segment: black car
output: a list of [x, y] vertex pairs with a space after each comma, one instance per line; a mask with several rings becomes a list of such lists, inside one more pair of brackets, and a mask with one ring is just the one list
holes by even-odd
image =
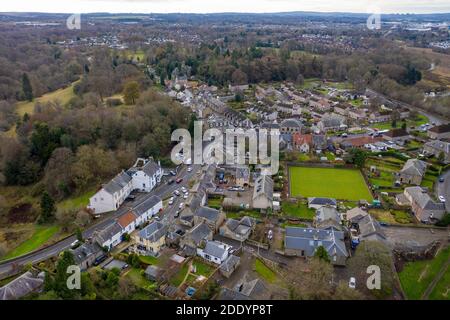
[[125, 199], [128, 201], [132, 201], [136, 199], [136, 196], [134, 195], [130, 195]]
[[174, 181], [175, 180], [171, 179], [168, 181], [168, 185], [170, 185], [174, 183]]
[[440, 177], [439, 180], [440, 183], [443, 183], [445, 181], [444, 177]]

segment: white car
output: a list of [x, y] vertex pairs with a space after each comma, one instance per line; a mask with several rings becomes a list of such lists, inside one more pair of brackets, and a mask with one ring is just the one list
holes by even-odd
[[181, 192], [186, 193], [187, 191], [188, 190], [184, 187], [182, 187], [181, 190]]
[[187, 172], [191, 172], [192, 171], [192, 167], [188, 167], [187, 170]]
[[184, 208], [184, 203], [181, 203], [179, 206], [179, 208], [180, 210]]
[[180, 196], [180, 192], [177, 190], [175, 190], [174, 193], [176, 196]]
[[439, 200], [443, 203], [447, 202], [446, 201], [446, 200], [443, 196], [439, 196]]
[[184, 194], [183, 197], [183, 199], [187, 199], [188, 198], [188, 194]]
[[351, 277], [349, 281], [349, 288], [355, 289], [356, 287], [356, 279], [353, 277]]
[[71, 243], [71, 248], [73, 249], [81, 242], [79, 240], [75, 240], [75, 241]]
[[171, 205], [174, 203], [174, 197], [171, 197], [169, 200], [168, 204]]

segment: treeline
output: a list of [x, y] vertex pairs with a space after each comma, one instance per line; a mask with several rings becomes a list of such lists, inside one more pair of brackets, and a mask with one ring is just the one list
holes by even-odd
[[190, 119], [187, 111], [170, 99], [152, 90], [148, 90], [141, 95], [134, 108], [124, 109], [89, 106], [79, 109], [68, 109], [54, 103], [50, 103], [36, 110], [35, 114], [23, 118], [17, 126], [17, 138], [2, 137], [0, 144], [0, 167], [3, 183], [7, 185], [27, 185], [39, 182], [35, 187], [37, 195], [45, 188], [55, 199], [61, 199], [72, 194], [84, 191], [104, 181], [133, 164], [137, 156], [147, 157], [152, 156], [163, 160], [171, 149], [171, 131], [181, 127], [187, 128]]

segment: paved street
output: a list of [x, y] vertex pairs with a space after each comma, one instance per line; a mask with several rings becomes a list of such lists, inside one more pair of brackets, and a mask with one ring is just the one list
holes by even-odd
[[448, 230], [445, 229], [414, 227], [386, 226], [388, 227], [381, 227], [386, 235], [388, 242], [393, 246], [397, 245], [416, 246], [425, 246], [435, 241], [447, 241], [450, 235]]
[[450, 212], [450, 170], [446, 172], [441, 176], [445, 179], [443, 183], [437, 182], [436, 185], [437, 196], [443, 196], [446, 200], [446, 208], [447, 212]]
[[[189, 180], [197, 174], [197, 171], [202, 167], [199, 165], [193, 165], [192, 168], [193, 168], [192, 172], [187, 172], [187, 167], [183, 166], [175, 178], [183, 178], [183, 182], [179, 184], [173, 183], [172, 185], [168, 185], [165, 178], [165, 181], [150, 193], [144, 194], [139, 194], [133, 202], [126, 202], [116, 212], [108, 214], [94, 225], [90, 227], [83, 232], [83, 237], [88, 238], [92, 236], [96, 230], [102, 229], [122, 214], [135, 207], [144, 201], [149, 197], [156, 195], [163, 199], [171, 195], [173, 191], [187, 185]], [[10, 272], [13, 268], [30, 263], [35, 264], [57, 255], [61, 252], [68, 249], [76, 239], [75, 235], [68, 238], [36, 252], [1, 263], [0, 264], [0, 279]], [[175, 214], [171, 210], [169, 214]]]

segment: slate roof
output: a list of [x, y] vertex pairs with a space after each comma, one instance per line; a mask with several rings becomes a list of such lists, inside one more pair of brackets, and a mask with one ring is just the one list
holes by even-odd
[[198, 246], [203, 240], [207, 239], [208, 235], [212, 233], [211, 229], [209, 228], [207, 224], [203, 223], [201, 223], [191, 229], [186, 235], [189, 235], [193, 242]]
[[250, 170], [248, 166], [244, 166], [240, 167], [236, 167], [236, 175], [235, 173], [236, 179], [240, 179], [249, 180], [250, 176]]
[[227, 249], [228, 247], [224, 244], [220, 242], [216, 241], [208, 241], [203, 251], [204, 251], [204, 253], [214, 257], [220, 258], [224, 256], [224, 254], [228, 251]]
[[336, 208], [329, 206], [321, 206], [316, 212], [316, 218], [318, 222], [322, 222], [330, 219], [335, 221], [340, 224], [340, 217], [339, 213], [336, 209]]
[[149, 265], [146, 269], [144, 274], [154, 279], [157, 279], [161, 272], [161, 269], [158, 267], [153, 265]]
[[314, 148], [319, 149], [325, 149], [327, 146], [327, 140], [325, 135], [323, 135], [313, 134], [312, 138], [313, 146]]
[[344, 242], [344, 233], [333, 229], [329, 230], [316, 229], [312, 228], [307, 228], [287, 227], [285, 234], [285, 249], [304, 250], [306, 256], [313, 256], [316, 250], [319, 246], [323, 246], [331, 256], [335, 255], [345, 257], [349, 257]]
[[122, 228], [116, 221], [112, 221], [108, 226], [98, 232], [96, 236], [101, 243], [103, 243], [109, 240], [114, 236], [122, 232]]
[[359, 220], [361, 218], [367, 215], [368, 215], [368, 213], [360, 208], [359, 207], [356, 207], [349, 210], [346, 212], [346, 219], [350, 221], [352, 221], [355, 219]]
[[109, 182], [105, 185], [104, 184], [103, 189], [107, 192], [111, 194], [113, 194], [123, 189], [132, 179], [127, 173], [123, 172], [121, 172]]
[[142, 215], [149, 210], [155, 206], [160, 202], [162, 201], [160, 197], [154, 195], [148, 198], [143, 202], [134, 208], [133, 211], [137, 216], [141, 216]]
[[233, 270], [238, 263], [239, 265], [240, 259], [240, 258], [234, 255], [230, 255], [220, 266], [220, 270], [224, 272], [229, 272]]
[[101, 247], [96, 243], [91, 244], [89, 243], [84, 243], [76, 249], [70, 250], [72, 252], [76, 264], [80, 264], [90, 257], [90, 256], [95, 255], [101, 251], [102, 251]]
[[315, 205], [320, 205], [324, 206], [328, 205], [335, 206], [337, 205], [336, 199], [331, 198], [313, 197], [309, 197], [308, 200], [308, 206]]
[[273, 199], [273, 193], [274, 183], [271, 177], [267, 175], [263, 175], [256, 179], [254, 189], [253, 199], [254, 199], [261, 195], [265, 195], [271, 202]]
[[384, 233], [381, 228], [380, 224], [369, 214], [367, 214], [367, 215], [359, 219], [358, 224], [361, 238], [362, 237], [367, 237], [375, 234], [379, 236], [384, 239], [386, 239], [386, 237]]
[[450, 143], [448, 142], [437, 140], [433, 140], [435, 141], [430, 141], [425, 144], [424, 146], [426, 147], [430, 147], [437, 150], [444, 152], [444, 154], [450, 154]]
[[139, 237], [148, 240], [152, 242], [156, 242], [157, 241], [161, 238], [166, 235], [167, 231], [167, 226], [160, 222], [155, 221], [151, 223], [148, 226], [143, 229], [139, 231]]
[[415, 203], [422, 209], [429, 210], [445, 210], [445, 205], [442, 203], [438, 203], [432, 200], [431, 198], [421, 187], [417, 186], [418, 187], [411, 187], [405, 188], [404, 192], [410, 194]]
[[445, 133], [450, 132], [450, 124], [445, 124], [443, 125], [435, 126], [430, 129], [429, 130], [429, 131], [440, 134], [441, 133]]
[[427, 167], [427, 163], [423, 161], [416, 159], [408, 159], [407, 161], [400, 172], [402, 174], [415, 175], [424, 176]]
[[300, 128], [300, 130], [303, 126], [303, 124], [297, 119], [286, 119], [281, 122], [281, 127], [294, 128]]
[[37, 277], [33, 276], [32, 272], [28, 271], [19, 277], [10, 282], [4, 286], [0, 288], [0, 300], [15, 300], [25, 296], [33, 292], [40, 290], [44, 283], [44, 279], [45, 275], [42, 271]]
[[206, 219], [213, 222], [217, 222], [218, 219], [220, 215], [220, 211], [219, 210], [203, 206], [201, 206], [195, 211], [195, 215]]

